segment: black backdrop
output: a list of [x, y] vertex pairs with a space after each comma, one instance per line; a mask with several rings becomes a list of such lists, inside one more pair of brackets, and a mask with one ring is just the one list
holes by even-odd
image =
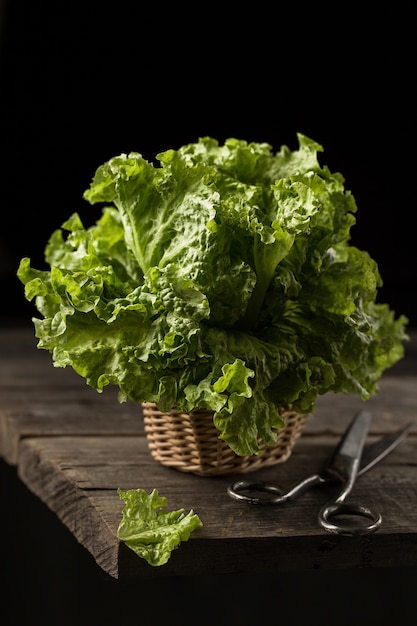
[[[407, 36], [407, 15], [398, 25], [387, 16], [386, 23], [348, 14], [327, 24], [312, 21], [301, 28], [296, 18], [282, 15], [278, 23], [262, 11], [225, 18], [212, 11], [198, 16], [177, 9], [132, 10], [127, 2], [105, 8], [94, 4], [16, 1], [3, 4], [1, 40], [1, 166], [2, 224], [0, 232], [1, 319], [6, 323], [26, 323], [33, 313], [14, 274], [21, 256], [30, 256], [37, 267], [42, 267], [44, 246], [50, 234], [74, 211], [80, 211], [85, 224], [95, 221], [98, 211], [81, 198], [97, 167], [114, 155], [135, 150], [151, 160], [160, 151], [210, 135], [222, 141], [231, 136], [252, 141], [267, 141], [277, 151], [283, 143], [295, 150], [298, 130], [324, 146], [321, 162], [342, 173], [358, 204], [357, 223], [352, 230], [352, 243], [369, 251], [379, 266], [384, 283], [378, 298], [417, 324], [413, 303], [415, 283], [415, 158], [413, 151], [415, 132], [412, 43]], [[396, 48], [391, 45], [396, 33]]]
[[415, 131], [412, 42], [407, 36], [407, 15], [403, 15], [398, 24], [387, 15], [384, 21], [345, 13], [324, 25], [319, 14], [301, 28], [299, 17], [281, 14], [278, 20], [261, 11], [224, 17], [212, 11], [196, 15], [176, 8], [132, 9], [128, 3], [113, 5], [16, 1], [3, 4], [1, 40], [1, 193], [0, 268], [1, 318], [4, 323], [27, 323], [33, 312], [14, 273], [21, 256], [28, 256], [41, 268], [47, 237], [74, 211], [80, 211], [85, 225], [96, 220], [97, 212], [81, 198], [97, 167], [114, 155], [135, 150], [151, 160], [160, 151], [210, 135], [222, 141], [231, 136], [252, 141], [268, 141], [276, 151], [283, 144], [297, 148], [296, 133], [300, 131], [324, 145], [321, 162], [342, 173], [358, 204], [357, 223], [352, 230], [352, 243], [369, 251], [379, 266], [384, 283], [378, 298], [417, 324], [413, 303], [415, 277]]

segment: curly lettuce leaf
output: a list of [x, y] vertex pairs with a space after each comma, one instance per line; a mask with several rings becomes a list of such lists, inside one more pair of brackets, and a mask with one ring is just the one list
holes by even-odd
[[152, 566], [160, 566], [167, 563], [173, 550], [177, 549], [182, 542], [188, 541], [192, 532], [203, 525], [200, 518], [191, 510], [186, 515], [184, 509], [168, 512], [163, 510], [167, 504], [167, 499], [160, 496], [155, 488], [150, 494], [142, 489], [124, 491], [120, 487], [117, 492], [125, 504], [117, 533], [119, 539], [123, 542], [140, 557], [144, 559]]
[[155, 402], [161, 410], [211, 408], [219, 435], [239, 455], [259, 454], [262, 444], [274, 443], [277, 429], [284, 426], [283, 411], [290, 407], [301, 412], [314, 411], [317, 396], [330, 392], [356, 394], [366, 400], [378, 391], [378, 381], [384, 371], [402, 358], [408, 320], [390, 310], [388, 304], [378, 302], [378, 288], [383, 284], [376, 262], [365, 252], [350, 244], [350, 229], [355, 222], [356, 204], [341, 175], [319, 164], [317, 155], [323, 148], [307, 137], [298, 134], [299, 150], [292, 151], [284, 146], [275, 155], [268, 144], [229, 139], [222, 146], [212, 137], [158, 155], [159, 167], [148, 162], [138, 153], [117, 156], [98, 168], [85, 197], [90, 203], [105, 202], [100, 219], [87, 229], [77, 213], [52, 234], [45, 251], [48, 271], [33, 269], [28, 258], [22, 258], [17, 274], [41, 315], [34, 323], [39, 347], [51, 351], [55, 366], [72, 366], [98, 392], [108, 385], [118, 386], [120, 400]]

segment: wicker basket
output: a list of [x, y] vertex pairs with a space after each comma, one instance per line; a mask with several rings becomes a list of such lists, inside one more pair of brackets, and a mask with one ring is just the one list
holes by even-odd
[[244, 473], [265, 467], [285, 462], [290, 456], [295, 443], [300, 436], [308, 415], [289, 411], [284, 414], [287, 426], [277, 431], [277, 441], [275, 445], [263, 448], [260, 454], [252, 456], [237, 456], [227, 444], [218, 437], [219, 433], [213, 423], [213, 411], [203, 409], [190, 413], [184, 413], [177, 411], [166, 413], [160, 412], [154, 403], [142, 403], [145, 431], [150, 452], [153, 458], [162, 464], [184, 472], [205, 476], [223, 475], [237, 473]]

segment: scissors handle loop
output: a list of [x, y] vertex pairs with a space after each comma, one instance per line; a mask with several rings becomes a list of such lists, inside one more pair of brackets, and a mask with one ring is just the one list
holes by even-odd
[[[351, 535], [364, 535], [369, 534], [375, 531], [381, 526], [382, 520], [382, 516], [366, 507], [352, 503], [340, 502], [334, 502], [323, 506], [318, 515], [319, 522], [327, 531], [334, 534]], [[354, 518], [354, 524], [342, 523], [337, 519], [342, 515], [347, 521]], [[358, 523], [358, 518], [362, 518], [363, 523]]]
[[228, 486], [227, 493], [234, 499], [248, 502], [252, 504], [276, 504], [281, 502], [283, 496], [282, 491], [276, 483], [268, 482], [252, 482], [244, 480], [240, 480]]
[[288, 492], [283, 492], [277, 484], [272, 482], [253, 482], [245, 480], [241, 480], [234, 483], [227, 488], [228, 495], [237, 500], [246, 501], [252, 504], [269, 504], [276, 505], [281, 504], [293, 499], [311, 487], [317, 485], [322, 484], [327, 481], [318, 474], [314, 474], [306, 478], [295, 485]]

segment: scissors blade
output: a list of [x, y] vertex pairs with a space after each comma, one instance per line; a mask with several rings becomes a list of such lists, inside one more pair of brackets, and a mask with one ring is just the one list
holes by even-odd
[[367, 411], [359, 411], [355, 416], [347, 429], [325, 469], [327, 475], [342, 482], [350, 481], [353, 484], [358, 472], [364, 446], [368, 432], [372, 417], [371, 413]]
[[370, 469], [397, 447], [399, 443], [403, 440], [415, 425], [414, 422], [410, 422], [393, 433], [383, 437], [374, 443], [369, 445], [363, 452], [359, 470], [357, 476], [361, 475]]

